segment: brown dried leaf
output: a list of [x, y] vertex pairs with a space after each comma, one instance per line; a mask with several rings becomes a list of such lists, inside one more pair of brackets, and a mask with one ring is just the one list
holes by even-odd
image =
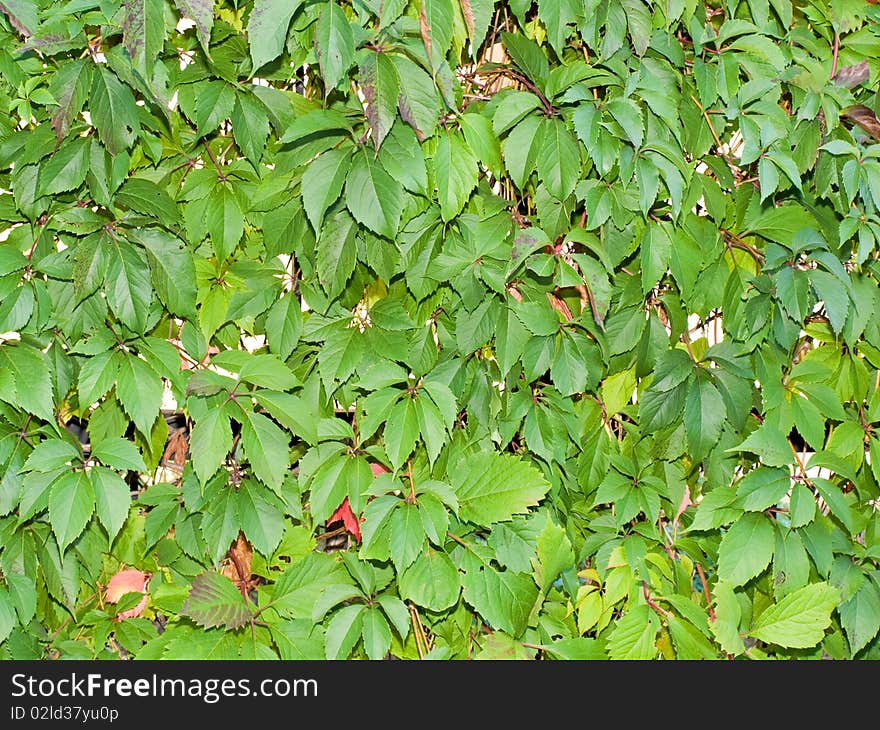
[[835, 83], [850, 89], [855, 87], [867, 80], [869, 77], [869, 66], [867, 60], [865, 60], [853, 65], [845, 67], [839, 69], [833, 78]]
[[252, 569], [252, 562], [253, 550], [243, 534], [240, 531], [238, 537], [228, 552], [228, 559], [223, 562], [220, 573], [235, 583], [239, 587], [242, 580], [249, 581], [251, 577]]
[[841, 116], [850, 120], [878, 141], [880, 141], [880, 121], [875, 113], [869, 107], [860, 104], [848, 107], [841, 111]]

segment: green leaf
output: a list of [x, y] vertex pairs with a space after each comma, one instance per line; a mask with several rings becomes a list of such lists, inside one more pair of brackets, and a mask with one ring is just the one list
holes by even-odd
[[134, 96], [127, 86], [123, 85], [113, 74], [102, 66], [94, 75], [89, 110], [100, 139], [111, 155], [120, 154], [134, 143], [141, 131]]
[[80, 406], [87, 407], [105, 395], [112, 388], [119, 370], [119, 359], [111, 352], [99, 352], [98, 354], [85, 360], [80, 368], [78, 388]]
[[217, 572], [209, 571], [197, 576], [193, 581], [187, 597], [180, 610], [181, 615], [191, 618], [202, 627], [207, 628], [222, 626], [231, 631], [246, 624], [253, 617], [253, 611], [237, 589], [229, 579]]
[[333, 89], [337, 87], [354, 61], [355, 43], [351, 25], [342, 9], [332, 0], [324, 6], [319, 16], [315, 32], [315, 45], [316, 53], [325, 84], [325, 97]]
[[303, 174], [301, 189], [303, 200], [303, 206], [316, 234], [321, 235], [324, 216], [327, 210], [339, 197], [342, 191], [343, 185], [351, 167], [351, 148], [330, 149], [320, 155], [308, 166]]
[[274, 610], [284, 617], [295, 619], [302, 618], [312, 621], [316, 603], [324, 592], [334, 590], [334, 586], [351, 586], [351, 580], [345, 570], [337, 560], [326, 554], [311, 552], [289, 567], [275, 582], [272, 592], [272, 605]]
[[140, 453], [132, 441], [122, 438], [105, 438], [92, 444], [91, 456], [105, 464], [119, 470], [133, 470], [146, 473], [148, 470]]
[[403, 189], [367, 152], [365, 148], [361, 148], [360, 154], [356, 154], [345, 184], [345, 199], [347, 207], [357, 221], [376, 233], [390, 239], [394, 239], [399, 226], [403, 205]]
[[639, 605], [626, 612], [616, 623], [609, 637], [607, 647], [609, 655], [612, 660], [643, 660], [656, 659], [658, 652], [655, 643], [657, 634], [660, 628], [659, 619], [652, 609], [645, 605]]
[[177, 238], [157, 229], [142, 229], [131, 233], [131, 239], [144, 246], [149, 256], [153, 284], [159, 298], [171, 313], [189, 319], [195, 319], [197, 294], [195, 266], [192, 254], [184, 242]]
[[[159, 220], [161, 224], [168, 226], [179, 223], [180, 214], [176, 203], [165, 190], [146, 178], [133, 177], [128, 179], [114, 196], [114, 205], [120, 205], [140, 213], [151, 216]], [[137, 230], [132, 237], [138, 240]]]
[[362, 58], [359, 69], [360, 84], [364, 95], [366, 119], [372, 134], [372, 140], [377, 151], [394, 123], [398, 102], [398, 97], [401, 93], [401, 83], [397, 68], [387, 54], [369, 50]]
[[0, 586], [0, 643], [5, 642], [12, 630], [17, 625], [16, 616], [16, 612], [10, 594], [5, 587]]
[[479, 161], [486, 165], [490, 171], [496, 178], [500, 178], [503, 174], [504, 169], [502, 160], [500, 142], [493, 130], [491, 120], [481, 114], [468, 113], [461, 116], [460, 121], [463, 134], [468, 147], [479, 157]]
[[407, 458], [411, 454], [419, 435], [419, 424], [415, 405], [411, 397], [403, 397], [396, 404], [391, 411], [385, 426], [384, 436], [386, 451], [393, 467], [397, 470], [403, 465]]
[[38, 187], [41, 195], [51, 195], [78, 188], [85, 180], [89, 163], [89, 147], [86, 141], [81, 139], [76, 139], [60, 146], [58, 150], [40, 166]]
[[542, 141], [536, 159], [538, 174], [551, 195], [560, 200], [565, 200], [573, 191], [581, 173], [580, 152], [575, 139], [561, 120], [548, 118], [542, 121], [539, 132]]
[[759, 466], [746, 474], [737, 486], [738, 505], [747, 511], [759, 512], [777, 504], [788, 492], [791, 486], [791, 478], [789, 472], [784, 469]]
[[391, 631], [385, 616], [377, 606], [367, 607], [363, 612], [362, 631], [364, 649], [370, 659], [377, 660], [385, 658], [391, 645]]
[[452, 0], [421, 0], [419, 10], [421, 33], [425, 49], [432, 66], [436, 69], [441, 63], [452, 43], [454, 17]]
[[[325, 222], [317, 243], [317, 262], [319, 280], [329, 297], [336, 297], [341, 293], [355, 268], [357, 257], [357, 224], [346, 211], [341, 210]], [[368, 204], [364, 201], [358, 204]]]
[[16, 346], [0, 346], [0, 400], [4, 400], [33, 414], [46, 421], [54, 421], [54, 410], [51, 381], [47, 357], [39, 350], [21, 344]]
[[765, 421], [742, 442], [736, 447], [728, 449], [726, 451], [750, 451], [758, 455], [766, 466], [786, 466], [794, 462], [794, 457], [789, 443], [785, 435], [771, 422]]
[[725, 418], [726, 411], [723, 399], [717, 389], [707, 377], [696, 377], [691, 382], [686, 399], [684, 413], [684, 422], [689, 448], [695, 459], [702, 459], [718, 441]]
[[150, 283], [149, 268], [144, 253], [129, 242], [116, 237], [108, 239], [107, 266], [105, 278], [105, 289], [110, 307], [118, 318], [133, 331], [140, 333], [144, 331], [153, 290]]
[[440, 136], [433, 160], [439, 203], [443, 220], [449, 221], [460, 213], [477, 183], [478, 171], [478, 161], [464, 141], [458, 133], [445, 133]]
[[81, 472], [67, 472], [54, 482], [48, 500], [49, 520], [62, 553], [82, 532], [95, 510], [95, 493], [87, 473]]
[[123, 5], [124, 11], [122, 18], [123, 44], [135, 68], [148, 84], [152, 79], [152, 69], [156, 59], [160, 56], [164, 43], [165, 30], [164, 25], [164, 3], [160, 0], [124, 0]]
[[761, 613], [750, 632], [751, 636], [765, 642], [788, 648], [808, 648], [816, 645], [822, 638], [826, 629], [831, 625], [831, 614], [841, 597], [838, 589], [824, 582], [808, 585], [787, 596]]
[[498, 571], [490, 567], [466, 570], [462, 577], [463, 597], [494, 628], [519, 636], [525, 631], [530, 613], [538, 595], [538, 589], [531, 577], [511, 571]]
[[773, 525], [767, 517], [760, 513], [746, 513], [733, 524], [723, 536], [719, 547], [718, 560], [718, 578], [727, 581], [734, 587], [743, 585], [762, 572], [769, 564], [773, 554], [775, 539]]
[[224, 185], [219, 188], [208, 200], [206, 211], [208, 231], [213, 247], [218, 259], [222, 262], [236, 249], [244, 231], [244, 214], [238, 198], [232, 190]]
[[106, 529], [112, 542], [119, 533], [128, 516], [132, 501], [129, 487], [119, 475], [108, 469], [101, 467], [95, 467], [89, 472], [95, 496], [96, 515], [101, 523]]
[[208, 57], [210, 58], [210, 45], [211, 31], [213, 24], [213, 4], [212, 0], [174, 0], [175, 4], [182, 15], [193, 20], [196, 25], [196, 32], [202, 47]]
[[255, 0], [254, 4], [249, 16], [247, 26], [248, 41], [254, 72], [267, 63], [277, 58], [283, 51], [291, 19], [301, 4], [301, 0]]
[[263, 487], [252, 480], [244, 480], [237, 493], [239, 518], [242, 531], [258, 552], [265, 556], [270, 556], [280, 544], [285, 526], [284, 517], [277, 499]]
[[405, 569], [423, 552], [425, 541], [425, 532], [419, 510], [416, 506], [407, 503], [403, 503], [393, 511], [389, 526], [389, 544], [391, 557], [398, 574]]
[[231, 116], [233, 134], [237, 145], [250, 162], [256, 165], [262, 157], [264, 147], [269, 131], [269, 122], [267, 113], [264, 106], [254, 94], [238, 92], [236, 97]]
[[873, 580], [865, 580], [857, 592], [848, 600], [840, 605], [838, 609], [843, 629], [846, 633], [850, 648], [850, 652], [854, 656], [870, 642], [880, 630], [880, 591]]
[[270, 309], [266, 319], [266, 333], [270, 349], [283, 360], [289, 358], [299, 341], [303, 327], [303, 318], [301, 302], [295, 295], [287, 294], [276, 301]]
[[116, 393], [121, 404], [141, 434], [149, 437], [152, 426], [161, 407], [163, 390], [161, 379], [145, 360], [131, 355], [122, 358], [119, 368]]
[[21, 471], [51, 472], [66, 466], [72, 462], [82, 462], [82, 456], [75, 446], [66, 441], [58, 439], [47, 439], [37, 444], [25, 462]]
[[734, 588], [730, 583], [723, 581], [718, 581], [713, 589], [713, 593], [715, 609], [715, 621], [710, 621], [710, 629], [721, 647], [726, 653], [736, 656], [745, 652], [745, 646], [739, 631], [741, 616], [741, 605], [735, 594]]
[[361, 637], [364, 618], [365, 606], [361, 604], [355, 604], [344, 607], [335, 613], [327, 624], [325, 639], [325, 653], [326, 659], [346, 659]]
[[548, 591], [553, 582], [561, 572], [574, 563], [574, 553], [569, 539], [564, 528], [548, 520], [543, 530], [538, 536], [536, 545], [537, 563], [535, 571], [536, 575], [536, 581], [544, 593]]
[[267, 416], [240, 408], [239, 411], [245, 415], [242, 421], [241, 439], [243, 448], [255, 475], [258, 479], [280, 495], [281, 486], [289, 470], [290, 465], [288, 457], [289, 441], [284, 432]]
[[444, 553], [428, 548], [416, 558], [414, 562], [399, 574], [398, 582], [401, 598], [433, 611], [442, 611], [454, 605], [460, 593], [460, 581], [458, 572], [449, 557]]
[[192, 429], [190, 444], [194, 470], [200, 481], [204, 483], [215, 473], [225, 459], [232, 445], [232, 435], [229, 418], [225, 413], [225, 409], [221, 407], [208, 410], [206, 414], [196, 422]]
[[537, 468], [513, 455], [487, 452], [475, 454], [462, 460], [448, 477], [459, 500], [461, 518], [479, 525], [486, 525], [511, 519], [513, 515], [526, 513], [529, 507], [537, 505], [550, 489], [550, 485]]

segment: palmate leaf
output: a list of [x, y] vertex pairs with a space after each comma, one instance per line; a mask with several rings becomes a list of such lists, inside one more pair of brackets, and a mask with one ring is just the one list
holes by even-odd
[[459, 501], [459, 513], [462, 519], [482, 525], [509, 520], [513, 515], [526, 513], [529, 507], [537, 505], [550, 489], [550, 485], [537, 468], [516, 456], [491, 452], [474, 454], [458, 463], [448, 477]]
[[222, 626], [229, 630], [241, 627], [253, 617], [253, 611], [240, 592], [227, 577], [215, 572], [211, 571], [200, 574], [193, 580], [189, 593], [180, 610], [181, 615], [188, 616], [201, 626], [207, 628]]

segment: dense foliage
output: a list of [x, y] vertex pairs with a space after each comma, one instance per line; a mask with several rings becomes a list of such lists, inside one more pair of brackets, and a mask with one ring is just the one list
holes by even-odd
[[380, 0], [1, 0], [0, 10], [0, 443], [0, 656], [8, 658], [687, 658], [880, 658], [880, 443], [874, 429], [880, 418], [880, 125], [877, 121], [880, 11], [862, 0]]

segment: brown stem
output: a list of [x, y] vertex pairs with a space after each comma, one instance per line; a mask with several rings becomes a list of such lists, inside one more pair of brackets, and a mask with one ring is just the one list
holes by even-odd
[[206, 141], [203, 140], [202, 143], [218, 173], [219, 178], [221, 182], [227, 182], [228, 178], [224, 173], [212, 151]]
[[837, 72], [839, 45], [840, 38], [838, 32], [835, 32], [832, 51], [832, 66], [830, 74], [830, 78], [833, 79]]
[[650, 607], [662, 617], [667, 618], [670, 614], [662, 608], [652, 600], [648, 592], [647, 582], [643, 580], [642, 582], [643, 590], [643, 594], [647, 604]]
[[704, 594], [707, 604], [710, 621], [714, 622], [716, 619], [716, 615], [713, 607], [712, 606], [706, 578], [701, 563], [696, 562], [696, 568], [702, 584]]
[[317, 540], [326, 540], [343, 534], [347, 532], [347, 528], [343, 526], [344, 527], [337, 528], [331, 531], [328, 531], [314, 537]]

